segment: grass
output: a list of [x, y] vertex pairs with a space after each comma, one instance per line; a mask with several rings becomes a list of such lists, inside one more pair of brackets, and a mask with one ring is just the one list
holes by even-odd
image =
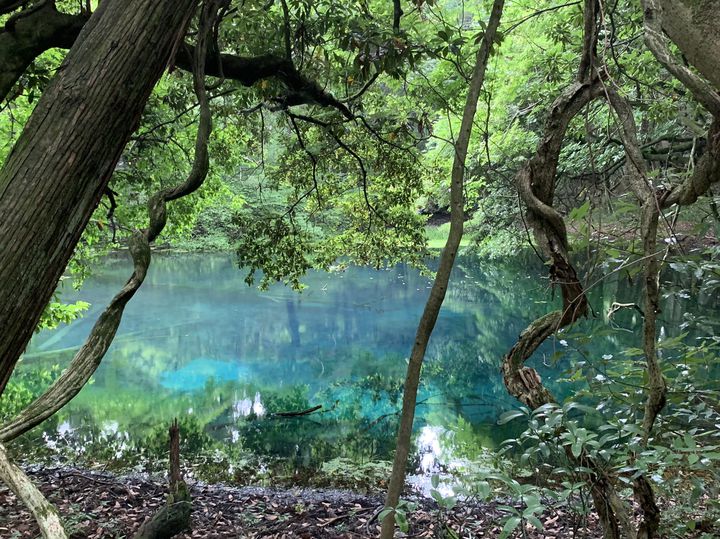
[[[428, 247], [431, 249], [440, 249], [444, 248], [450, 229], [450, 223], [445, 223], [438, 226], [426, 226], [425, 229], [428, 240]], [[464, 247], [468, 246], [470, 242], [466, 235], [461, 240], [460, 246]]]

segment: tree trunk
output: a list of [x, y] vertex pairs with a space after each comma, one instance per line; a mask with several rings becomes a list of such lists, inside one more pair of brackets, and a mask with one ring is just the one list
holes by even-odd
[[191, 499], [188, 487], [182, 478], [180, 466], [180, 434], [176, 418], [169, 429], [169, 459], [170, 463], [169, 478], [169, 492], [167, 503], [151, 518], [142, 524], [133, 539], [169, 539], [182, 532], [190, 527], [191, 505]]
[[0, 478], [26, 506], [34, 516], [39, 526], [42, 536], [46, 539], [68, 539], [64, 530], [58, 514], [54, 506], [50, 504], [20, 468], [11, 462], [3, 445], [0, 443]]
[[720, 90], [720, 20], [718, 16], [718, 2], [714, 0], [658, 0], [663, 10], [662, 28], [672, 41], [676, 44], [687, 59], [699, 72], [715, 86], [716, 90]]
[[[450, 276], [463, 233], [464, 211], [464, 181], [465, 163], [478, 100], [484, 81], [486, 68], [504, 6], [504, 0], [494, 0], [489, 22], [478, 53], [464, 109], [460, 131], [454, 147], [455, 152], [451, 181], [451, 222], [449, 235], [441, 256], [438, 270], [418, 327], [408, 366], [404, 387], [402, 410], [397, 437], [396, 452], [384, 508], [393, 509], [397, 507], [404, 484], [421, 369], [426, 349], [446, 293]], [[395, 513], [391, 510], [382, 522], [381, 539], [390, 539], [394, 536], [395, 520]]]
[[166, 66], [173, 46], [182, 36], [195, 7], [195, 0], [104, 0], [85, 26], [49, 87], [44, 93], [0, 174], [0, 251], [2, 255], [0, 262], [0, 327], [4, 328], [0, 346], [0, 394], [6, 385], [18, 358], [23, 351], [93, 211], [97, 205], [125, 145], [138, 122], [148, 96]]

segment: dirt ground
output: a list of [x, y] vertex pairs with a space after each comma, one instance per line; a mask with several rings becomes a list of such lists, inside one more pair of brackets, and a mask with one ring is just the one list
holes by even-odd
[[[178, 536], [182, 538], [369, 538], [378, 536], [379, 526], [377, 517], [382, 504], [382, 497], [335, 490], [240, 488], [195, 483], [190, 485], [193, 500], [192, 529]], [[31, 468], [26, 471], [42, 491], [59, 509], [72, 539], [83, 539], [132, 537], [135, 530], [165, 502], [166, 488], [164, 482], [143, 477], [116, 477], [109, 474], [62, 468]], [[410, 528], [405, 537], [430, 538], [451, 537], [445, 526], [450, 528], [461, 538], [496, 537], [500, 535], [504, 516], [495, 503], [460, 503], [450, 514], [441, 515], [433, 501], [419, 499], [418, 507], [410, 516]], [[31, 515], [5, 486], [0, 483], [0, 538], [37, 538], [38, 529]], [[525, 537], [590, 538], [601, 537], [593, 519], [584, 527], [558, 508], [541, 516], [546, 530], [541, 533], [527, 527]]]

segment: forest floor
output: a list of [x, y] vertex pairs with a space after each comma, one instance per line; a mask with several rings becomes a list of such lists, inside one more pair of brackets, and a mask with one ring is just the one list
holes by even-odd
[[[254, 487], [237, 488], [196, 483], [190, 486], [193, 502], [192, 529], [177, 538], [299, 538], [308, 539], [377, 537], [379, 530], [377, 516], [382, 505], [382, 495], [369, 496], [340, 490], [290, 489], [279, 490]], [[72, 539], [90, 539], [132, 537], [134, 531], [164, 503], [167, 489], [163, 482], [136, 476], [123, 477], [77, 469], [32, 467], [26, 471], [48, 499], [58, 507]], [[486, 538], [500, 536], [504, 514], [498, 509], [499, 503], [460, 503], [441, 520], [437, 506], [432, 500], [417, 500], [418, 506], [410, 516], [410, 529], [405, 537], [424, 538], [453, 536], [443, 533], [444, 525], [448, 525], [462, 538]], [[0, 537], [13, 539], [38, 537], [38, 529], [31, 515], [6, 487], [0, 483]], [[558, 509], [541, 516], [545, 529], [542, 534], [528, 527], [526, 537], [581, 538], [601, 538], [596, 521], [591, 520], [584, 526], [578, 526], [570, 514]]]

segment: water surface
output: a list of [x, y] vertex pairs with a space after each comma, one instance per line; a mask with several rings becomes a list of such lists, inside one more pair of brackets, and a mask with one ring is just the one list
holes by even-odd
[[[114, 436], [129, 445], [161, 434], [174, 416], [192, 427], [187, 451], [202, 452], [209, 439], [227, 448], [312, 466], [339, 456], [361, 460], [391, 458], [406, 361], [431, 283], [415, 269], [402, 265], [380, 270], [354, 266], [337, 273], [311, 272], [304, 281], [306, 288], [300, 294], [279, 284], [264, 292], [247, 286], [231, 255], [186, 254], [155, 256], [145, 284], [128, 305], [115, 341], [92, 381], [71, 404], [39, 429], [49, 444]], [[558, 306], [538, 263], [482, 263], [470, 257], [460, 257], [428, 351], [416, 422], [419, 469], [429, 469], [443, 458], [470, 457], [484, 447], [495, 447], [513, 432], [513, 425], [497, 426], [497, 417], [518, 404], [506, 394], [499, 372], [500, 360], [530, 321]], [[612, 301], [634, 301], [636, 293], [633, 283], [617, 276], [593, 287], [590, 300], [597, 317], [582, 323], [583, 331], [597, 334], [580, 356], [562, 334], [546, 343], [531, 362], [560, 399], [584, 383], [557, 382], [577, 360], [606, 361], [625, 346], [639, 346], [640, 317], [632, 310], [621, 313], [611, 324], [603, 316]], [[87, 315], [69, 326], [39, 333], [31, 342], [20, 370], [66, 364], [86, 337], [98, 315], [132, 271], [127, 255], [109, 257], [79, 292], [65, 291], [63, 300], [83, 299], [92, 305]], [[717, 308], [710, 297], [702, 307], [676, 294], [667, 299], [660, 323], [662, 337], [679, 335], [685, 313]], [[273, 414], [302, 411], [319, 405], [323, 409], [305, 417], [278, 417]]]

